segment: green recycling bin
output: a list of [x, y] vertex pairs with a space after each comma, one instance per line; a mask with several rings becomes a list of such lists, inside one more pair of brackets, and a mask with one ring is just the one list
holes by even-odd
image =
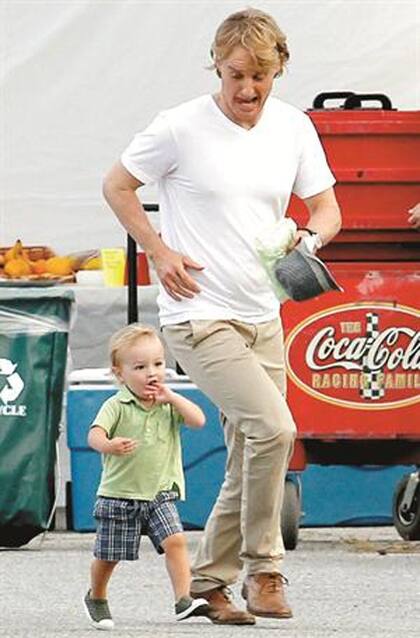
[[46, 529], [54, 501], [54, 472], [56, 456], [56, 446], [61, 418], [67, 356], [68, 336], [74, 293], [59, 286], [47, 287], [0, 287], [0, 547], [20, 547]]

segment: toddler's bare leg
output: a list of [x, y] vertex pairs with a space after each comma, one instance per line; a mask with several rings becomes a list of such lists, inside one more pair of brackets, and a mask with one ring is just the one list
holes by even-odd
[[175, 533], [162, 541], [162, 547], [165, 552], [166, 567], [170, 577], [176, 601], [185, 596], [189, 596], [190, 592], [191, 574], [186, 539], [183, 533]]
[[96, 558], [92, 561], [91, 568], [91, 586], [90, 597], [93, 599], [107, 599], [107, 589], [108, 583], [114, 569], [118, 562], [119, 561], [108, 561], [97, 559]]

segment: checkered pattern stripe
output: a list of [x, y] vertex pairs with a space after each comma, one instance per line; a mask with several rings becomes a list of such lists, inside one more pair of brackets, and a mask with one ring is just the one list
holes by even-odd
[[[365, 399], [372, 400], [377, 400], [381, 398], [385, 395], [385, 390], [381, 385], [379, 380], [382, 373], [381, 371], [372, 371], [369, 367], [367, 361], [367, 355], [365, 355], [362, 362], [363, 384], [361, 389], [360, 387], [360, 396]], [[379, 335], [379, 316], [375, 313], [366, 313], [366, 335], [370, 346]]]
[[175, 501], [179, 497], [176, 491], [166, 491], [158, 494], [154, 500], [146, 501], [127, 499], [117, 499], [98, 496], [94, 509], [94, 516], [97, 521], [97, 531], [94, 552], [95, 557], [101, 560], [113, 561], [138, 559], [141, 536], [145, 534], [149, 537], [158, 553], [164, 553], [161, 544], [167, 537], [184, 531], [180, 520]]

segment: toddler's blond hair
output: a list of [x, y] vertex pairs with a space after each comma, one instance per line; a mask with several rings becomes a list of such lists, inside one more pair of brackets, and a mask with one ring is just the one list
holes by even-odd
[[119, 362], [119, 355], [122, 350], [132, 345], [140, 339], [145, 337], [158, 339], [160, 342], [160, 338], [156, 329], [152, 326], [136, 323], [132, 323], [113, 334], [110, 340], [109, 347], [109, 354], [112, 367], [118, 366]]

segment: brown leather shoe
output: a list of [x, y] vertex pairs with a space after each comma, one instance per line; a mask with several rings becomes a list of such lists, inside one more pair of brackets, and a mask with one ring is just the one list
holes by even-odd
[[228, 587], [223, 587], [214, 588], [203, 592], [191, 593], [192, 598], [203, 598], [207, 600], [209, 604], [209, 609], [206, 616], [215, 624], [244, 625], [253, 625], [256, 621], [255, 617], [246, 611], [241, 610], [234, 606]]
[[281, 574], [277, 573], [267, 573], [263, 572], [247, 576], [242, 588], [242, 596], [247, 602], [247, 610], [251, 613], [261, 617], [276, 618], [290, 618], [293, 616], [292, 611], [286, 601], [283, 585], [288, 583], [287, 579]]

